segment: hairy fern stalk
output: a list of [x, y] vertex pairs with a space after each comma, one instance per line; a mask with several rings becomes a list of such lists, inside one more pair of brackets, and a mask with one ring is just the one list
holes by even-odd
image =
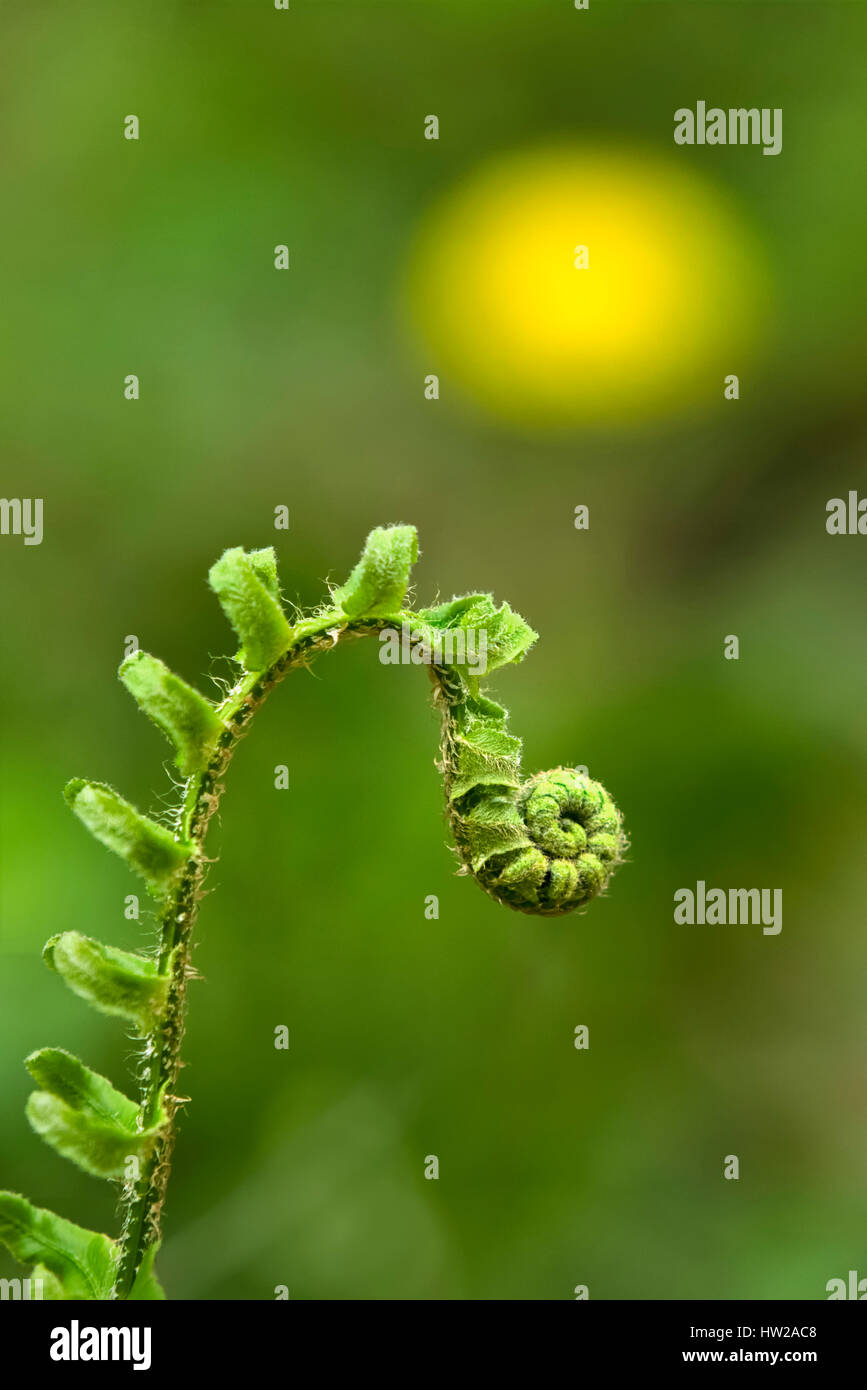
[[101, 1012], [121, 1018], [141, 1042], [141, 1097], [136, 1103], [63, 1049], [42, 1049], [26, 1060], [38, 1088], [26, 1104], [29, 1123], [48, 1143], [87, 1172], [121, 1184], [121, 1230], [117, 1239], [85, 1230], [13, 1193], [0, 1193], [0, 1239], [42, 1284], [43, 1298], [145, 1300], [165, 1297], [153, 1269], [176, 1129], [177, 1091], [192, 933], [202, 892], [207, 830], [222, 796], [226, 767], [259, 706], [288, 672], [346, 641], [407, 623], [433, 654], [429, 668], [442, 718], [441, 764], [448, 817], [462, 866], [495, 899], [520, 912], [556, 915], [581, 907], [604, 888], [625, 849], [620, 814], [605, 789], [576, 769], [560, 768], [521, 780], [519, 740], [508, 731], [506, 711], [480, 693], [478, 677], [467, 663], [443, 664], [441, 653], [462, 648], [444, 635], [484, 633], [487, 671], [522, 659], [537, 636], [505, 603], [497, 608], [489, 594], [468, 595], [416, 613], [403, 608], [410, 571], [419, 551], [414, 527], [394, 526], [373, 531], [351, 576], [320, 610], [290, 625], [281, 603], [274, 551], [229, 549], [210, 570], [211, 585], [240, 641], [237, 682], [218, 706], [205, 699], [152, 656], [139, 651], [121, 664], [120, 678], [143, 710], [170, 739], [184, 783], [170, 827], [144, 817], [106, 784], [75, 779], [64, 789], [68, 804], [97, 840], [124, 858], [158, 902], [160, 940], [153, 958], [128, 953], [70, 931], [50, 938], [44, 959], [73, 991]]

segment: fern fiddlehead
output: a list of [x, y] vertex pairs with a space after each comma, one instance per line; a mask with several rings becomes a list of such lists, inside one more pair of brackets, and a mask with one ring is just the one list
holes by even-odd
[[210, 583], [240, 641], [238, 682], [216, 706], [145, 652], [127, 658], [118, 674], [141, 708], [171, 741], [185, 783], [170, 826], [150, 821], [104, 783], [74, 779], [64, 791], [70, 807], [93, 835], [144, 879], [158, 906], [160, 941], [153, 958], [127, 953], [68, 930], [46, 944], [45, 961], [81, 997], [103, 1013], [122, 1018], [141, 1041], [141, 1099], [135, 1103], [63, 1049], [45, 1048], [26, 1060], [38, 1087], [26, 1106], [31, 1126], [59, 1152], [95, 1176], [121, 1182], [122, 1225], [118, 1240], [79, 1227], [13, 1193], [0, 1193], [0, 1240], [42, 1280], [43, 1297], [60, 1299], [152, 1299], [165, 1297], [153, 1271], [180, 1101], [177, 1091], [192, 933], [204, 881], [206, 832], [222, 795], [224, 774], [257, 709], [289, 671], [349, 639], [408, 624], [429, 655], [429, 667], [442, 717], [441, 761], [447, 813], [463, 869], [499, 902], [523, 912], [554, 916], [581, 907], [604, 888], [624, 849], [620, 815], [605, 789], [577, 769], [561, 768], [521, 780], [520, 741], [507, 730], [507, 712], [481, 693], [476, 669], [456, 658], [448, 639], [471, 632], [484, 634], [487, 672], [522, 659], [537, 636], [505, 603], [498, 608], [488, 594], [471, 595], [415, 613], [402, 607], [418, 543], [414, 527], [397, 526], [373, 531], [350, 578], [321, 610], [290, 625], [281, 605], [274, 551], [228, 550], [211, 569]]
[[623, 838], [620, 813], [606, 790], [579, 770], [562, 767], [521, 780], [520, 741], [505, 730], [506, 712], [488, 699], [470, 693], [446, 673], [437, 673], [438, 695], [443, 707], [443, 768], [448, 815], [455, 842], [466, 870], [498, 901], [519, 911], [555, 916], [582, 906], [602, 890], [622, 854]]

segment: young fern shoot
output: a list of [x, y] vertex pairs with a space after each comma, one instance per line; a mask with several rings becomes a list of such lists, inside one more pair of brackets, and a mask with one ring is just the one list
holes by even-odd
[[483, 695], [469, 665], [452, 659], [458, 634], [485, 633], [487, 671], [522, 660], [537, 636], [507, 604], [497, 607], [489, 594], [472, 594], [415, 613], [403, 607], [418, 544], [413, 526], [374, 529], [353, 572], [322, 609], [290, 625], [281, 605], [274, 551], [230, 549], [211, 567], [210, 584], [240, 640], [237, 681], [219, 705], [212, 704], [152, 656], [139, 651], [122, 662], [119, 679], [172, 744], [183, 783], [171, 826], [155, 823], [103, 783], [76, 779], [64, 789], [70, 807], [98, 841], [125, 859], [158, 903], [159, 945], [153, 957], [134, 955], [68, 930], [49, 939], [44, 960], [76, 994], [105, 1014], [121, 1018], [142, 1042], [141, 1097], [135, 1102], [63, 1049], [43, 1048], [25, 1062], [37, 1085], [27, 1104], [27, 1116], [36, 1133], [86, 1172], [121, 1184], [121, 1228], [117, 1239], [81, 1228], [11, 1192], [0, 1193], [0, 1241], [42, 1281], [43, 1298], [142, 1300], [165, 1297], [153, 1269], [176, 1129], [177, 1091], [193, 928], [202, 891], [207, 831], [223, 792], [226, 768], [261, 703], [288, 672], [348, 640], [408, 624], [432, 653], [430, 672], [442, 718], [441, 761], [448, 817], [463, 870], [500, 902], [520, 912], [554, 915], [580, 908], [603, 890], [625, 849], [620, 814], [605, 789], [576, 769], [560, 768], [521, 780], [520, 740], [508, 731], [506, 711]]

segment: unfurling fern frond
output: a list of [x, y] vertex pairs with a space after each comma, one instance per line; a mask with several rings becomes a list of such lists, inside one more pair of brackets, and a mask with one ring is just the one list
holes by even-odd
[[69, 930], [52, 937], [45, 947], [45, 961], [77, 995], [103, 1013], [123, 1019], [143, 1041], [142, 1094], [135, 1102], [62, 1048], [41, 1049], [26, 1060], [37, 1087], [27, 1103], [27, 1115], [36, 1133], [89, 1174], [122, 1183], [122, 1227], [118, 1239], [84, 1230], [12, 1193], [0, 1193], [0, 1241], [42, 1281], [43, 1297], [58, 1299], [156, 1299], [164, 1297], [153, 1270], [173, 1143], [191, 940], [206, 862], [204, 844], [235, 746], [268, 693], [289, 671], [347, 639], [407, 628], [426, 657], [442, 717], [441, 753], [447, 813], [462, 866], [496, 900], [525, 914], [558, 915], [583, 906], [604, 889], [625, 848], [620, 815], [606, 790], [577, 769], [561, 768], [522, 779], [520, 740], [508, 730], [506, 711], [480, 692], [478, 663], [469, 662], [459, 638], [482, 637], [485, 672], [522, 660], [537, 637], [521, 617], [486, 594], [471, 594], [416, 613], [404, 607], [410, 571], [419, 551], [414, 527], [395, 526], [372, 531], [356, 568], [323, 609], [290, 624], [282, 608], [274, 551], [227, 550], [209, 572], [212, 587], [240, 642], [238, 680], [217, 707], [151, 656], [140, 651], [122, 663], [119, 676], [140, 707], [171, 742], [184, 783], [170, 827], [146, 818], [105, 783], [74, 779], [64, 791], [71, 808], [97, 840], [123, 858], [158, 902], [160, 938], [154, 957], [136, 956]]

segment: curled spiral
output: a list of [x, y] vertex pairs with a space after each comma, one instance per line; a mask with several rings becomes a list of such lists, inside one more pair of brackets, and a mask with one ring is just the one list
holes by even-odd
[[603, 786], [574, 768], [559, 768], [530, 777], [521, 787], [516, 802], [531, 844], [511, 854], [502, 865], [490, 860], [485, 864], [486, 885], [499, 899], [523, 910], [544, 913], [561, 913], [582, 905], [601, 892], [620, 858], [622, 837], [620, 812]]
[[462, 862], [487, 892], [514, 910], [541, 915], [559, 915], [581, 907], [602, 891], [623, 856], [625, 841], [620, 812], [606, 789], [579, 769], [561, 767], [520, 780], [520, 741], [505, 730], [506, 711], [480, 696], [473, 696], [454, 682], [443, 683], [443, 760], [448, 816]]

